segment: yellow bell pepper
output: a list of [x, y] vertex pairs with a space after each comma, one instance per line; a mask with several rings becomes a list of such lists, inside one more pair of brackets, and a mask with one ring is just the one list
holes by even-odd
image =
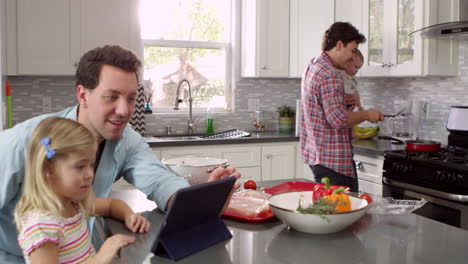
[[349, 196], [345, 193], [343, 192], [344, 188], [338, 188], [330, 195], [325, 196], [323, 197], [329, 201], [329, 202], [337, 204], [335, 206], [336, 212], [346, 212], [351, 210], [351, 204]]

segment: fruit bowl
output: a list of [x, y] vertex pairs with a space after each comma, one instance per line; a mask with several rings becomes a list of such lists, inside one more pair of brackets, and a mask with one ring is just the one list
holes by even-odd
[[339, 213], [319, 215], [317, 214], [304, 214], [297, 211], [300, 199], [304, 200], [306, 203], [310, 203], [312, 198], [312, 191], [304, 191], [300, 192], [290, 192], [274, 195], [268, 199], [270, 207], [276, 216], [286, 224], [297, 231], [315, 234], [322, 234], [335, 233], [345, 229], [363, 216], [369, 208], [369, 205], [367, 201], [358, 197], [350, 195], [351, 211]]

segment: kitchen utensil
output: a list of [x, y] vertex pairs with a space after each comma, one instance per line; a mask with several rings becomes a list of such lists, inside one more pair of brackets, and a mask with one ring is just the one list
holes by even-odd
[[383, 116], [386, 117], [396, 117], [403, 113], [406, 109], [407, 108], [403, 108], [395, 114], [393, 115], [387, 115], [389, 114]]
[[268, 199], [270, 206], [277, 218], [278, 218], [294, 229], [301, 232], [316, 234], [325, 234], [338, 232], [343, 230], [352, 224], [364, 215], [369, 207], [368, 201], [354, 196], [350, 196], [351, 207], [351, 211], [339, 213], [322, 215], [314, 214], [303, 214], [298, 212], [297, 209], [301, 199], [305, 201], [305, 203], [310, 203], [312, 198], [312, 191], [305, 191], [301, 192], [290, 192], [274, 195]]
[[391, 125], [392, 136], [397, 137], [402, 137], [409, 138], [412, 136], [413, 128], [413, 119], [403, 114], [401, 115], [393, 118], [393, 120], [389, 122]]
[[441, 146], [441, 143], [437, 141], [425, 140], [410, 140], [404, 141], [393, 137], [383, 136], [378, 136], [379, 139], [390, 140], [392, 140], [398, 142], [402, 144], [405, 144], [405, 149], [408, 151], [436, 151], [440, 150]]
[[228, 160], [210, 157], [185, 156], [183, 157], [177, 157], [173, 158], [163, 159], [162, 162], [168, 166], [170, 170], [174, 172], [177, 175], [185, 178], [191, 184], [195, 184], [205, 182], [207, 181], [210, 174], [213, 170], [219, 167], [228, 167], [229, 165]]

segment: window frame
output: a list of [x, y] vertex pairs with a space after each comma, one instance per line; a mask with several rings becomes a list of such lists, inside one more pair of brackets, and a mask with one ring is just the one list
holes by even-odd
[[[236, 30], [236, 20], [234, 15], [235, 7], [234, 2], [236, 1], [231, 0], [230, 3], [231, 6], [230, 11], [229, 25], [225, 28], [230, 31], [226, 35], [227, 40], [226, 42], [190, 40], [181, 40], [151, 39], [143, 38], [142, 40], [143, 48], [150, 47], [188, 48], [205, 49], [213, 49], [224, 50], [225, 54], [225, 92], [226, 108], [216, 108], [210, 109], [210, 111], [221, 112], [233, 112], [233, 87], [232, 82], [233, 78], [232, 74], [233, 70], [232, 37], [233, 30]], [[181, 105], [179, 110], [174, 110], [173, 107], [157, 107], [153, 106], [153, 114], [182, 113], [188, 113], [188, 107]], [[208, 107], [193, 107], [192, 111], [195, 113], [206, 113]]]

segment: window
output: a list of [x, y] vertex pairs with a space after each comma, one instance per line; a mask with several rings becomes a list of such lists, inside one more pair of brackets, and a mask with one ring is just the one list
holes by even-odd
[[[140, 8], [141, 35], [144, 47], [144, 78], [147, 91], [152, 91], [151, 104], [154, 112], [172, 112], [175, 105], [177, 86], [182, 79], [187, 79], [190, 84], [192, 94], [194, 111], [209, 108], [226, 111], [231, 110], [231, 78], [230, 74], [231, 66], [230, 40], [231, 28], [231, 0], [142, 0]], [[179, 98], [184, 100], [178, 107], [188, 108], [189, 89], [187, 83], [182, 83]]]

